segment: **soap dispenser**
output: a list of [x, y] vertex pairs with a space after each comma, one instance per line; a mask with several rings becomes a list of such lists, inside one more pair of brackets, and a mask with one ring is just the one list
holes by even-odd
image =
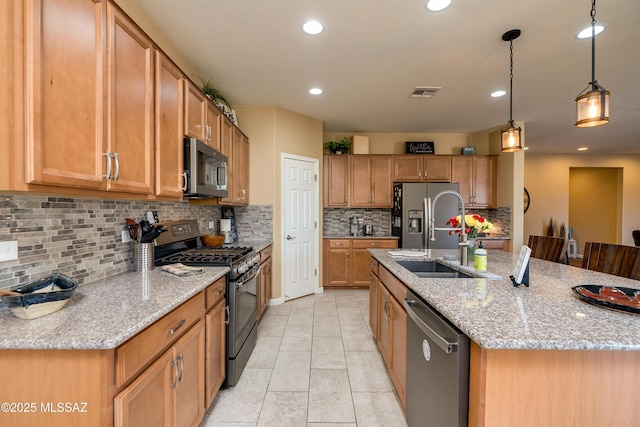
[[484, 248], [481, 240], [478, 248], [475, 252], [475, 261], [474, 259], [475, 267], [475, 271], [482, 272], [487, 272], [487, 252]]

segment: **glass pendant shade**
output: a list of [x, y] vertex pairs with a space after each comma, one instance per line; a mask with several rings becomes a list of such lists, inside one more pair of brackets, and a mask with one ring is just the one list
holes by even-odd
[[598, 87], [597, 83], [592, 85], [591, 90], [581, 93], [576, 99], [576, 127], [591, 127], [603, 125], [609, 122], [609, 104], [610, 92], [599, 86]]
[[518, 151], [523, 149], [521, 139], [521, 128], [515, 125], [513, 121], [509, 121], [508, 127], [501, 131], [501, 152], [513, 152]]

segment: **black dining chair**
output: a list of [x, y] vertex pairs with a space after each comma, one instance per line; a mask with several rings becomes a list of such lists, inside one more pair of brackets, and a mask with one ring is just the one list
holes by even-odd
[[633, 229], [632, 234], [634, 241], [635, 246], [640, 246], [640, 230], [634, 230]]

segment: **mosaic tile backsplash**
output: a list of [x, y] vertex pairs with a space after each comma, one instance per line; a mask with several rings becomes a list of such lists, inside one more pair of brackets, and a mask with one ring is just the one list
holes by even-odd
[[[0, 241], [18, 240], [18, 260], [0, 262], [0, 288], [8, 288], [15, 285], [27, 283], [57, 271], [74, 278], [81, 284], [118, 274], [132, 269], [132, 243], [122, 243], [122, 232], [125, 228], [125, 217], [140, 221], [148, 210], [157, 210], [160, 221], [184, 219], [197, 219], [202, 233], [218, 231], [221, 214], [218, 206], [192, 205], [186, 202], [129, 201], [82, 199], [63, 197], [12, 195], [0, 195]], [[240, 239], [271, 238], [273, 223], [271, 206], [234, 207]], [[208, 225], [211, 220], [215, 223], [214, 229], [209, 230]]]

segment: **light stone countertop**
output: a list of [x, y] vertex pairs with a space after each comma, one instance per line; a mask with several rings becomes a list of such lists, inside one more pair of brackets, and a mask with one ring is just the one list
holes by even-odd
[[498, 250], [488, 250], [488, 272], [501, 276], [501, 280], [478, 279], [447, 279], [419, 278], [395, 262], [395, 260], [421, 260], [459, 253], [455, 250], [431, 250], [430, 256], [420, 257], [393, 257], [388, 254], [388, 249], [369, 249], [370, 253], [386, 268], [480, 346], [489, 349], [609, 350], [640, 350], [640, 315], [613, 310], [589, 304], [578, 298], [571, 289], [573, 286], [589, 284], [619, 286], [640, 289], [640, 281], [628, 279], [562, 264], [531, 258], [529, 288], [524, 286], [514, 287], [509, 278], [517, 260], [517, 255]]
[[323, 235], [323, 239], [371, 239], [386, 240], [384, 239], [393, 240], [397, 240], [400, 238], [396, 236], [387, 235], [383, 236], [375, 235], [363, 235], [353, 236], [347, 233], [348, 234], [331, 234]]
[[0, 349], [112, 349], [121, 344], [223, 276], [230, 270], [226, 267], [205, 267], [202, 274], [180, 277], [163, 271], [158, 266], [147, 273], [128, 272], [79, 286], [69, 301], [61, 310], [40, 318], [29, 320], [18, 319], [7, 307], [0, 309]]

